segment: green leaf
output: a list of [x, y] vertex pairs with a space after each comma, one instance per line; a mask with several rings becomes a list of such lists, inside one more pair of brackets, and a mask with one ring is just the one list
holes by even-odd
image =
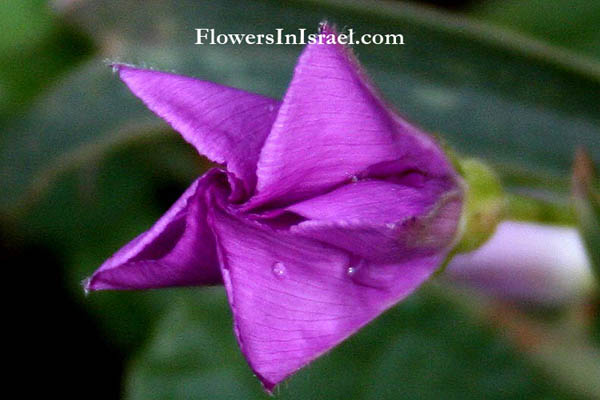
[[[103, 45], [102, 53], [109, 58], [171, 70], [278, 97], [284, 93], [301, 46], [241, 46], [195, 45], [195, 28], [215, 28], [218, 32], [271, 33], [280, 28], [292, 33], [299, 28], [316, 29], [317, 23], [325, 17], [343, 27], [352, 27], [358, 33], [403, 33], [406, 45], [400, 46], [375, 46], [357, 45], [355, 49], [368, 72], [397, 109], [430, 131], [439, 132], [463, 154], [473, 154], [493, 162], [503, 176], [511, 176], [510, 170], [526, 175], [567, 177], [574, 146], [579, 144], [591, 149], [593, 159], [600, 160], [600, 112], [597, 106], [597, 94], [600, 90], [600, 70], [597, 64], [580, 60], [571, 54], [481, 25], [411, 6], [383, 3], [366, 4], [351, 1], [301, 2], [254, 1], [241, 8], [232, 0], [202, 2], [173, 0], [140, 7], [135, 2], [111, 0], [98, 7], [86, 2], [65, 15], [86, 29]], [[25, 198], [37, 200], [43, 188], [84, 149], [103, 149], [102, 144], [115, 141], [122, 134], [150, 122], [164, 126], [128, 92], [97, 58], [88, 63], [42, 98], [25, 118], [7, 127], [0, 155], [0, 186], [10, 188], [0, 193], [0, 212], [7, 214], [20, 206]]]
[[0, 31], [0, 54], [7, 52], [15, 52], [18, 50], [28, 50], [28, 47], [37, 45], [43, 38], [49, 34], [55, 22], [53, 19], [49, 8], [44, 0], [5, 0], [0, 5], [0, 25], [4, 27], [10, 27], [15, 29], [4, 29]]
[[130, 366], [127, 380], [125, 385], [126, 397], [133, 399], [191, 399], [210, 399], [229, 398], [246, 399], [258, 397], [261, 393], [260, 384], [251, 385], [252, 376], [238, 350], [232, 330], [227, 302], [222, 287], [200, 291], [194, 290], [180, 290], [175, 302], [158, 324], [149, 342], [139, 353]]
[[598, 28], [600, 21], [600, 2], [593, 0], [555, 0], [551, 1], [539, 0], [488, 0], [479, 4], [472, 13], [478, 17], [529, 34], [538, 38], [600, 59], [600, 32]]
[[[296, 374], [276, 391], [276, 397], [282, 399], [344, 398], [361, 399], [445, 399], [568, 398], [553, 386], [543, 382], [543, 377], [511, 350], [508, 344], [455, 309], [444, 299], [440, 299], [425, 290], [388, 312], [335, 349]], [[222, 289], [212, 289], [199, 293], [181, 293], [180, 299], [159, 323], [148, 344], [131, 363], [125, 388], [127, 399], [258, 399], [266, 398], [258, 382], [242, 358], [233, 335], [227, 302]]]
[[[46, 0], [5, 0], [0, 3], [0, 36], [0, 125], [8, 120], [18, 117], [36, 95], [49, 86], [53, 80], [90, 54], [92, 50], [92, 45], [89, 39], [53, 15]], [[0, 137], [6, 133], [1, 131]]]

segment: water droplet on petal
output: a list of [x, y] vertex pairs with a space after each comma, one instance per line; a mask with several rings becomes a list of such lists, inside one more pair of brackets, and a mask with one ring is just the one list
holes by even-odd
[[280, 278], [284, 277], [284, 276], [286, 273], [286, 269], [285, 265], [281, 262], [277, 262], [273, 264], [272, 269], [273, 274], [277, 277]]
[[356, 278], [359, 274], [366, 262], [363, 258], [353, 257], [350, 261], [350, 262], [346, 270], [346, 273], [348, 277], [352, 278]]
[[351, 178], [351, 182], [354, 183], [358, 182], [359, 180], [359, 179], [356, 175], [352, 175]]
[[394, 223], [386, 223], [386, 225], [385, 226], [390, 229], [394, 229], [396, 228], [396, 224]]

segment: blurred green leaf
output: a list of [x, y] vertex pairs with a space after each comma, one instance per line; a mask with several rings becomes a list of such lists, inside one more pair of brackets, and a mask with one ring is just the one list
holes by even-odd
[[148, 344], [139, 352], [139, 356], [131, 363], [125, 388], [128, 397], [136, 399], [169, 399], [214, 398], [247, 399], [255, 397], [261, 394], [260, 384], [251, 385], [252, 377], [245, 362], [236, 347], [235, 338], [232, 332], [227, 300], [221, 288], [199, 290], [180, 290], [177, 299], [158, 324]]
[[[86, 57], [92, 52], [93, 46], [89, 38], [65, 23], [52, 13], [45, 0], [6, 0], [0, 3], [0, 37], [0, 124], [7, 120], [16, 119], [36, 95], [51, 84], [55, 78]], [[2, 131], [0, 137], [7, 133]]]
[[600, 59], [600, 32], [598, 28], [600, 24], [600, 3], [596, 0], [555, 0], [551, 1], [543, 0], [487, 0], [479, 3], [473, 13], [477, 17], [529, 34], [538, 38]]
[[[282, 399], [333, 399], [337, 398], [360, 399], [496, 399], [519, 398], [549, 399], [574, 398], [563, 394], [555, 387], [543, 382], [543, 378], [514, 353], [508, 344], [452, 308], [451, 304], [424, 291], [391, 310], [332, 351], [296, 374], [277, 389], [276, 397]], [[126, 399], [264, 399], [259, 381], [253, 377], [235, 342], [226, 299], [222, 289], [213, 289], [200, 292], [181, 293], [180, 299], [158, 325], [149, 343], [130, 365], [126, 387]]]
[[[596, 100], [600, 87], [600, 70], [597, 64], [582, 63], [574, 56], [478, 25], [414, 7], [384, 3], [362, 3], [346, 1], [300, 2], [254, 1], [241, 8], [232, 0], [206, 2], [180, 1], [152, 2], [140, 8], [133, 2], [112, 0], [100, 3], [86, 1], [65, 15], [95, 35], [106, 57], [178, 72], [278, 97], [283, 95], [301, 46], [195, 46], [195, 28], [209, 27], [221, 32], [267, 33], [281, 27], [290, 32], [299, 28], [316, 29], [317, 22], [326, 17], [344, 27], [353, 27], [357, 33], [404, 33], [406, 46], [356, 46], [355, 50], [377, 84], [402, 113], [432, 131], [440, 133], [463, 154], [475, 154], [495, 163], [503, 171], [515, 170], [524, 175], [566, 177], [574, 147], [578, 144], [590, 148], [594, 159], [600, 159], [600, 114]], [[103, 148], [99, 144], [113, 141], [130, 127], [149, 123], [163, 124], [136, 101], [98, 59], [81, 68], [40, 101], [27, 117], [8, 127], [0, 154], [0, 185], [11, 189], [0, 193], [0, 211], [6, 214], [28, 195], [36, 199], [40, 189], [84, 147]]]
[[26, 50], [31, 47], [37, 45], [45, 36], [49, 34], [55, 23], [53, 16], [51, 14], [46, 0], [4, 0], [0, 5], [0, 26], [13, 28], [0, 30], [0, 54], [4, 54], [7, 52], [15, 52], [18, 50]]

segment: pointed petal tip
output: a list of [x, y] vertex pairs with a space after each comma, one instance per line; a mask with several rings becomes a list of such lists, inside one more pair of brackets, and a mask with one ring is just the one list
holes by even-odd
[[85, 295], [87, 296], [89, 293], [91, 289], [90, 288], [90, 283], [91, 277], [87, 277], [89, 278], [86, 278], [80, 282], [81, 285]]
[[321, 34], [334, 34], [336, 33], [336, 29], [335, 25], [326, 20], [324, 20], [319, 23], [318, 29], [318, 33]]
[[103, 271], [99, 269], [90, 276], [81, 281], [81, 285], [85, 295], [88, 296], [92, 292], [102, 291], [109, 290], [122, 290], [127, 288], [121, 287], [112, 284], [103, 277]]
[[109, 65], [111, 68], [113, 73], [116, 74], [120, 75], [122, 69], [125, 68], [125, 65], [121, 64], [111, 64]]
[[103, 291], [128, 291], [144, 289], [152, 289], [152, 286], [144, 287], [139, 287], [129, 282], [116, 282], [110, 278], [110, 274], [105, 273], [106, 271], [99, 269], [90, 276], [81, 282], [82, 287], [86, 296], [92, 292]]
[[260, 381], [262, 385], [264, 390], [269, 396], [274, 397], [274, 390], [276, 386], [279, 383], [274, 383], [268, 380], [264, 377], [259, 374], [256, 374], [256, 376]]
[[81, 284], [85, 295], [87, 296], [92, 292], [111, 289], [111, 287], [107, 285], [98, 279], [98, 270], [90, 276], [81, 281]]
[[92, 292], [109, 289], [111, 288], [101, 283], [103, 282], [98, 282], [97, 277], [97, 271], [95, 273], [81, 281], [81, 285], [85, 296], [88, 296]]
[[119, 62], [112, 62], [108, 61], [107, 64], [112, 70], [113, 73], [117, 75], [123, 80], [125, 80], [124, 75], [125, 74], [138, 71], [142, 72], [143, 71], [154, 71], [151, 69], [139, 67], [135, 65], [127, 63]]
[[332, 34], [337, 35], [338, 32], [337, 27], [334, 23], [328, 21], [328, 20], [324, 19], [323, 21], [319, 22], [319, 26], [317, 30], [317, 32], [321, 35], [327, 35]]
[[123, 81], [124, 79], [124, 74], [131, 72], [143, 70], [131, 64], [121, 63], [112, 63], [108, 65], [112, 68], [113, 73], [117, 74]]
[[115, 61], [105, 60], [105, 64], [112, 69], [112, 72], [116, 74], [121, 72], [122, 69], [127, 68], [133, 68], [134, 66], [130, 64], [123, 63]]

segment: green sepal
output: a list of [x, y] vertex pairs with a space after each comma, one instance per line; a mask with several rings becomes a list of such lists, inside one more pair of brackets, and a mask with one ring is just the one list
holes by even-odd
[[460, 240], [453, 250], [453, 254], [473, 251], [487, 241], [494, 232], [498, 223], [504, 218], [506, 199], [500, 180], [491, 168], [478, 159], [452, 157], [456, 167], [465, 182], [465, 197], [461, 222], [462, 235]]

